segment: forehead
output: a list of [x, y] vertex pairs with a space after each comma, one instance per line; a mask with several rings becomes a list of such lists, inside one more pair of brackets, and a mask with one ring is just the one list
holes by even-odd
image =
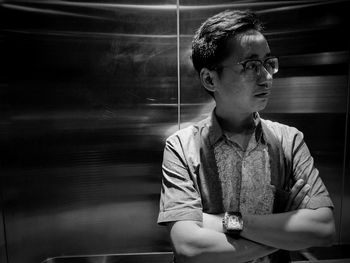
[[270, 49], [267, 41], [265, 37], [258, 31], [254, 30], [250, 30], [239, 34], [229, 40], [228, 45], [230, 57], [235, 59], [235, 60], [239, 61], [243, 59], [254, 58], [263, 58], [270, 54]]

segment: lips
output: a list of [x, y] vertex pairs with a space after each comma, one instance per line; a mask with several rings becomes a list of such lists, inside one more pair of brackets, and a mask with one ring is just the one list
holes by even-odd
[[271, 85], [267, 82], [263, 82], [258, 84], [257, 88], [254, 93], [254, 96], [260, 98], [265, 98], [269, 96], [271, 91]]
[[260, 98], [268, 98], [269, 96], [269, 94], [267, 93], [264, 93], [256, 95], [253, 97]]
[[262, 89], [264, 90], [259, 90], [254, 93], [254, 96], [257, 97], [261, 98], [264, 97], [268, 97], [270, 94], [270, 89], [266, 88]]

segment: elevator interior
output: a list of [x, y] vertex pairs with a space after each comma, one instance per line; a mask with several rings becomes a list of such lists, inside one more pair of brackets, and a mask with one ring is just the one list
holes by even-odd
[[266, 34], [272, 51], [280, 60], [280, 70], [274, 81], [274, 87], [268, 106], [260, 116], [297, 127], [303, 132], [316, 164], [334, 202], [338, 245], [350, 244], [350, 194], [348, 114], [349, 106], [349, 61], [348, 20], [349, 2], [320, 0], [295, 1], [157, 0], [146, 1], [138, 0], [70, 0], [1, 0], [0, 5], [0, 50], [1, 54], [0, 87], [0, 138], [1, 142], [0, 175], [1, 204], [0, 209], [0, 263], [36, 263], [55, 258], [85, 255], [105, 255], [125, 253], [171, 252], [166, 230], [156, 224], [159, 197], [162, 154], [165, 138], [178, 129], [206, 116], [213, 107], [213, 102], [201, 88], [190, 61], [191, 39], [197, 27], [210, 15], [229, 8], [250, 9], [257, 12], [265, 22]]

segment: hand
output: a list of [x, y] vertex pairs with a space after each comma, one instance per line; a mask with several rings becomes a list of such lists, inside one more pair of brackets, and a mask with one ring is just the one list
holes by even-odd
[[310, 185], [306, 184], [303, 179], [299, 179], [294, 185], [291, 190], [287, 205], [285, 211], [292, 211], [298, 209], [300, 209], [306, 207], [306, 205], [310, 198], [307, 194], [308, 193], [310, 189]]

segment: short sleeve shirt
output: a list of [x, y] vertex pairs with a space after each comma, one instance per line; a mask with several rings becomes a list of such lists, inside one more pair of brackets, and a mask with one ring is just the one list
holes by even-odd
[[279, 197], [275, 193], [275, 187], [271, 182], [271, 173], [270, 164], [276, 161], [276, 156], [270, 156], [266, 141], [266, 132], [262, 127], [262, 122], [274, 135], [280, 143], [285, 157], [289, 160], [291, 177], [294, 182], [302, 177], [311, 187], [308, 194], [310, 198], [306, 204], [306, 208], [315, 209], [321, 207], [334, 207], [329, 194], [319, 175], [309, 151], [303, 139], [303, 134], [295, 128], [275, 122], [261, 119], [257, 114], [255, 132], [251, 138], [245, 151], [241, 150], [222, 130], [213, 111], [208, 118], [187, 128], [180, 130], [168, 138], [165, 145], [162, 168], [162, 183], [158, 223], [163, 224], [169, 222], [184, 220], [202, 221], [202, 213], [217, 214], [227, 211], [235, 211], [239, 210], [243, 213], [256, 214], [268, 214], [273, 212], [273, 205]]

